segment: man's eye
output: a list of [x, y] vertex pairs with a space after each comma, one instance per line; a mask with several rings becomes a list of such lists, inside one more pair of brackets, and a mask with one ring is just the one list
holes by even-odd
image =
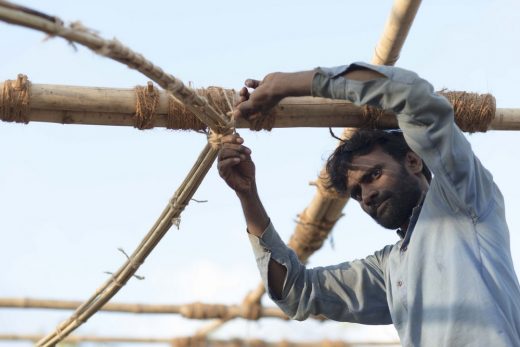
[[380, 169], [376, 169], [372, 172], [371, 177], [372, 179], [376, 179], [380, 177], [382, 173], [382, 170]]

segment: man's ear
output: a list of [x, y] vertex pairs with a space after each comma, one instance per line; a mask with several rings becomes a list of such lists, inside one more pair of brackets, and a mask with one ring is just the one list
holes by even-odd
[[423, 162], [421, 158], [414, 152], [413, 151], [409, 151], [406, 155], [405, 160], [405, 167], [413, 174], [418, 174], [422, 172], [423, 168]]

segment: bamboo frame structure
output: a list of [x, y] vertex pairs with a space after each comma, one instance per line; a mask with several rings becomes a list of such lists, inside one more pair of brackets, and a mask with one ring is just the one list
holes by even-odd
[[[253, 319], [247, 313], [247, 308], [242, 305], [229, 305], [200, 303], [200, 302], [179, 305], [163, 304], [125, 303], [115, 303], [109, 302], [102, 307], [99, 311], [111, 312], [142, 314], [177, 314], [189, 319], [204, 319], [225, 318], [232, 319], [236, 318], [249, 319]], [[39, 309], [73, 310], [81, 305], [81, 301], [43, 299], [23, 298], [0, 298], [0, 308], [16, 308]], [[259, 314], [259, 318], [276, 318], [284, 320], [290, 319], [279, 308], [271, 307], [261, 307]]]
[[[401, 344], [397, 341], [340, 341], [326, 340], [311, 342], [293, 342], [284, 340], [277, 342], [272, 342], [255, 339], [247, 340], [240, 339], [224, 340], [213, 339], [209, 340], [186, 337], [161, 338], [147, 337], [126, 337], [104, 336], [82, 335], [72, 335], [63, 340], [64, 342], [77, 344], [84, 342], [111, 343], [132, 343], [136, 344], [149, 343], [153, 343], [162, 344], [167, 343], [174, 347], [343, 347], [366, 346], [398, 346]], [[41, 339], [43, 335], [31, 334], [0, 334], [0, 340], [9, 341], [29, 341], [34, 342]]]
[[[134, 89], [86, 87], [59, 85], [31, 84], [29, 89], [30, 109], [27, 117], [29, 121], [58, 123], [63, 124], [111, 125], [116, 126], [135, 126], [134, 118], [136, 113], [136, 94]], [[272, 110], [272, 115], [275, 119], [273, 128], [302, 127], [361, 127], [367, 124], [363, 108], [354, 105], [346, 101], [309, 97], [290, 97], [282, 100], [279, 105]], [[489, 130], [520, 130], [520, 109], [505, 109], [497, 108], [495, 117], [489, 126]], [[154, 120], [150, 127], [168, 127], [169, 99], [169, 93], [160, 91]], [[397, 128], [395, 116], [389, 111], [374, 125], [380, 128]], [[250, 124], [246, 119], [241, 118], [236, 120], [235, 128], [250, 128]], [[0, 91], [4, 87], [4, 83], [0, 83]], [[232, 89], [223, 93], [235, 93]]]
[[99, 55], [106, 56], [142, 73], [163, 88], [171, 95], [182, 103], [203, 122], [216, 132], [220, 132], [227, 129], [231, 126], [229, 119], [224, 115], [219, 113], [210, 105], [206, 99], [200, 96], [193, 90], [172, 75], [165, 72], [142, 55], [131, 50], [116, 40], [105, 40], [86, 27], [77, 22], [67, 27], [63, 25], [63, 21], [55, 17], [49, 16], [27, 8], [9, 3], [8, 1], [0, 0], [0, 20], [12, 24], [23, 26], [44, 32], [52, 36], [62, 37], [70, 42], [81, 44]]
[[[73, 315], [58, 326], [56, 330], [47, 336], [29, 335], [0, 335], [0, 339], [39, 341], [38, 345], [49, 346], [63, 340], [70, 342], [92, 341], [101, 342], [158, 342], [186, 346], [185, 341], [199, 341], [226, 322], [235, 318], [257, 319], [263, 317], [287, 318], [280, 310], [262, 307], [260, 302], [265, 290], [261, 284], [247, 296], [241, 305], [228, 306], [214, 305], [206, 311], [198, 314], [186, 313], [194, 308], [187, 305], [137, 305], [107, 303], [131, 277], [172, 225], [176, 222], [216, 157], [217, 149], [207, 145], [190, 172], [149, 232], [127, 262], [83, 304], [79, 302], [46, 302], [27, 299], [14, 299], [9, 303], [0, 298], [0, 307], [33, 307], [61, 309], [76, 309]], [[56, 18], [25, 10], [19, 6], [0, 0], [0, 19], [10, 23], [29, 27], [82, 44], [94, 51], [136, 69], [154, 81], [167, 91], [160, 93], [156, 117], [153, 126], [167, 128], [168, 98], [173, 97], [182, 103], [212, 130], [220, 133], [230, 131], [231, 125], [226, 115], [212, 107], [205, 98], [140, 55], [131, 51], [116, 40], [105, 40], [79, 24], [67, 28]], [[92, 88], [33, 84], [31, 88], [31, 107], [29, 115], [29, 121], [52, 122], [66, 124], [82, 124], [134, 126], [133, 117], [135, 113], [135, 95], [133, 90], [125, 89]], [[150, 339], [126, 339], [80, 336], [65, 337], [100, 310], [119, 312], [150, 313], [171, 313], [180, 314], [187, 318], [200, 319], [217, 318], [190, 338]], [[366, 124], [362, 110], [345, 101], [314, 98], [286, 98], [272, 111], [275, 118], [275, 127], [358, 127]], [[307, 208], [300, 214], [297, 226], [289, 244], [293, 247], [302, 261], [306, 261], [321, 245], [340, 217], [347, 200], [327, 195], [319, 188], [317, 193]], [[396, 62], [419, 6], [421, 0], [397, 0], [379, 43], [374, 52], [373, 63], [392, 65]], [[341, 342], [327, 341], [312, 343], [292, 343], [285, 341], [278, 343], [257, 341], [256, 345], [270, 347], [280, 346], [287, 347], [339, 347], [357, 345], [399, 344], [397, 342]], [[497, 115], [488, 129], [499, 130], [520, 130], [520, 109], [497, 109]], [[228, 346], [254, 345], [251, 341], [234, 340], [230, 341], [206, 340], [203, 345]], [[384, 128], [393, 128], [397, 126], [392, 113], [387, 113], [376, 126]], [[249, 128], [250, 124], [243, 120], [237, 120], [237, 128]]]
[[[116, 40], [105, 40], [77, 23], [69, 28], [63, 26], [63, 21], [53, 17], [4, 1], [0, 1], [0, 19], [9, 23], [28, 27], [45, 32], [51, 35], [63, 37], [71, 42], [82, 44], [97, 53], [113, 59], [139, 71], [154, 81], [166, 90], [174, 97], [180, 101], [216, 133], [229, 131], [231, 124], [226, 115], [218, 113], [209, 105], [207, 101], [170, 74], [166, 74], [162, 69], [156, 66], [141, 55], [134, 52]], [[57, 326], [56, 330], [38, 341], [37, 346], [53, 346], [62, 340], [92, 316], [118, 292], [135, 273], [139, 267], [170, 228], [178, 220], [181, 213], [188, 204], [196, 190], [211, 167], [218, 153], [218, 149], [207, 143], [192, 169], [149, 232], [148, 232], [134, 252], [129, 258], [89, 299], [79, 306], [71, 316]]]

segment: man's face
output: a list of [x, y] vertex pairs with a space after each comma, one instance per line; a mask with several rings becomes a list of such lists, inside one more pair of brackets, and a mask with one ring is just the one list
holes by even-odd
[[359, 202], [363, 210], [382, 226], [389, 229], [396, 229], [406, 225], [413, 209], [419, 202], [422, 192], [418, 177], [412, 173], [406, 162], [400, 163], [377, 146], [373, 151], [365, 155], [355, 156], [352, 161], [348, 174], [348, 189], [352, 198]]

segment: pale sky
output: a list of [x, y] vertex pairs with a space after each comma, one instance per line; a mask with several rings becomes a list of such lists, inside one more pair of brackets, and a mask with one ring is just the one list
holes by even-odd
[[[117, 250], [118, 246], [131, 253], [162, 211], [205, 143], [204, 135], [160, 129], [144, 131], [126, 128], [31, 123], [27, 125], [0, 123], [0, 133], [0, 262], [4, 270], [0, 275], [0, 296], [84, 300], [106, 279], [105, 271], [114, 271], [126, 260]], [[369, 62], [393, 2], [389, 1], [218, 1], [51, 1], [19, 2], [69, 22], [78, 20], [107, 38], [115, 37], [185, 82], [200, 87], [214, 85], [238, 89], [247, 77], [260, 78], [272, 71], [291, 71], [346, 64], [357, 60]], [[259, 277], [245, 232], [245, 225], [238, 202], [213, 168], [194, 197], [209, 203], [191, 203], [183, 213], [180, 230], [172, 229], [137, 272], [146, 280], [132, 279], [112, 301], [179, 304], [191, 302], [240, 303], [246, 293], [257, 286]], [[517, 0], [455, 1], [425, 1], [419, 11], [397, 65], [418, 72], [437, 88], [493, 93], [500, 108], [518, 108], [520, 4]], [[261, 197], [276, 228], [286, 241], [293, 232], [295, 216], [309, 203], [316, 189], [310, 186], [336, 142], [325, 129], [276, 129], [269, 133], [241, 131], [257, 165], [257, 179]], [[0, 28], [1, 57], [0, 80], [14, 79], [18, 73], [25, 73], [33, 83], [131, 88], [148, 80], [135, 71], [80, 47], [76, 53], [63, 39], [44, 40], [44, 33], [1, 23]], [[520, 270], [520, 187], [518, 182], [520, 135], [513, 131], [498, 131], [468, 136], [476, 154], [492, 173], [505, 198], [515, 268]], [[237, 320], [212, 335], [219, 338], [232, 337], [301, 340], [380, 338], [386, 340], [396, 337], [393, 327], [365, 327], [343, 323], [283, 322], [268, 320], [249, 322]], [[334, 248], [329, 242], [310, 260], [310, 266], [333, 264], [366, 256], [398, 239], [394, 232], [379, 227], [352, 202], [333, 231]], [[176, 316], [147, 316], [101, 313], [92, 318], [76, 332], [82, 334], [172, 337], [190, 334], [208, 322], [189, 321]], [[0, 333], [48, 333], [71, 312], [0, 309]]]

